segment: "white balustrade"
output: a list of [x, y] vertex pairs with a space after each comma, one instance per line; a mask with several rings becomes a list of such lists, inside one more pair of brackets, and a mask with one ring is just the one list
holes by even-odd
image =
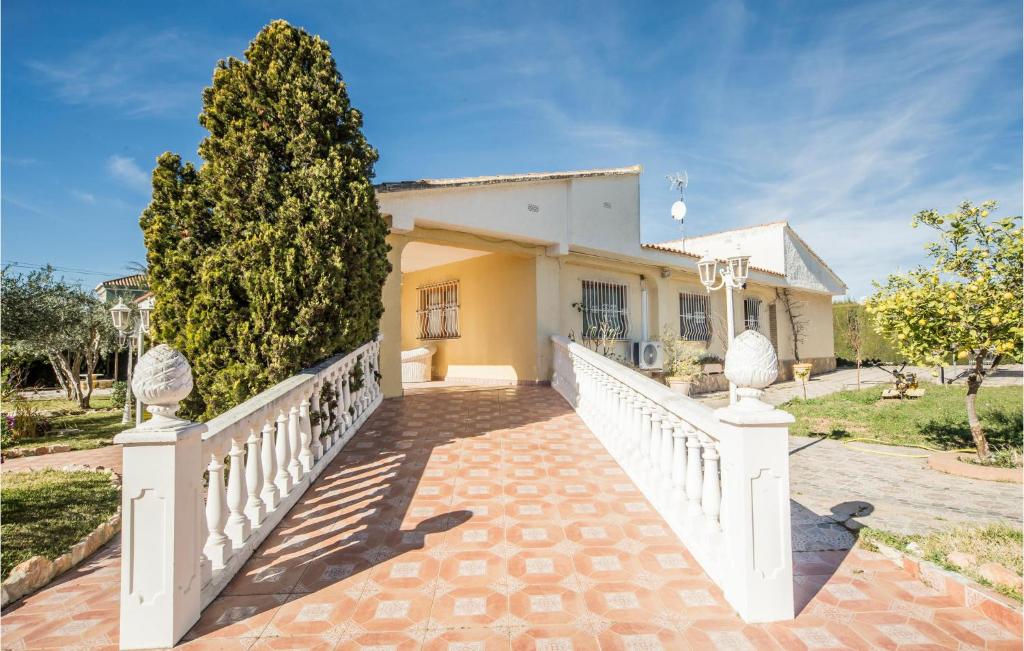
[[[121, 649], [171, 647], [193, 626], [203, 610], [218, 594], [383, 400], [376, 374], [380, 345], [376, 339], [343, 356], [336, 356], [298, 374], [203, 424], [176, 418], [177, 405], [192, 391], [191, 369], [184, 357], [164, 344], [147, 352], [146, 372], [136, 373], [131, 382], [137, 395], [145, 395], [153, 418], [115, 438], [123, 447]], [[349, 391], [356, 368], [363, 370], [359, 391]]]
[[788, 427], [794, 417], [759, 400], [764, 388], [777, 378], [777, 357], [768, 339], [756, 332], [748, 330], [735, 338], [725, 359], [725, 374], [737, 387], [738, 403], [718, 411], [669, 390], [666, 386], [563, 337], [553, 337], [554, 365], [552, 385], [572, 406], [691, 551], [711, 579], [721, 586], [727, 599], [746, 622], [763, 622], [792, 619], [794, 615], [789, 487]]

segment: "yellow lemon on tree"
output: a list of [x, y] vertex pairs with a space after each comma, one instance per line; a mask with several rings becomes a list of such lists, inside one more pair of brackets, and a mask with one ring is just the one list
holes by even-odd
[[964, 350], [962, 350], [957, 353], [957, 358], [961, 360], [965, 360], [967, 359], [969, 355], [968, 351]]

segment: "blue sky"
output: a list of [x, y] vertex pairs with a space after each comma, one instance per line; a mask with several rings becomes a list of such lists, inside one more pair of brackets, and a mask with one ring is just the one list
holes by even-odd
[[240, 8], [233, 3], [4, 2], [2, 6], [2, 255], [5, 262], [54, 263], [91, 286], [104, 274], [118, 275], [145, 256], [137, 220], [148, 199], [148, 177], [156, 156], [168, 149], [193, 159], [203, 132], [196, 119], [217, 58], [240, 54], [261, 25], [280, 16], [329, 40], [355, 106], [364, 111], [366, 137], [380, 150], [377, 181], [643, 164], [641, 208], [645, 241], [661, 241], [678, 235], [667, 211], [674, 198], [663, 176], [684, 168], [689, 174], [687, 234], [786, 219], [839, 272], [856, 298], [870, 292], [870, 280], [921, 261], [923, 232], [909, 229], [910, 216], [924, 207], [951, 211], [961, 199], [998, 199], [1005, 215], [1022, 212], [1021, 2], [887, 2], [538, 3], [254, 2]]

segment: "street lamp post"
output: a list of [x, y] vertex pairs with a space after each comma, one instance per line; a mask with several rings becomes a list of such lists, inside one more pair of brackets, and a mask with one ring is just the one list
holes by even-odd
[[[132, 343], [130, 337], [134, 335], [136, 351], [135, 360], [136, 365], [144, 352], [144, 337], [149, 329], [149, 318], [154, 306], [154, 299], [150, 297], [139, 304], [138, 318], [133, 318], [132, 311], [120, 298], [118, 302], [111, 310], [111, 317], [113, 325], [118, 332], [121, 345], [128, 344], [128, 367], [129, 371], [127, 379], [126, 402], [130, 402], [132, 394], [131, 389], [132, 369]], [[142, 423], [142, 405], [136, 396], [135, 415], [136, 427]]]
[[[730, 346], [735, 336], [733, 290], [741, 288], [745, 285], [748, 276], [749, 266], [749, 256], [738, 255], [728, 258], [724, 266], [717, 259], [705, 257], [698, 262], [698, 269], [701, 281], [709, 293], [724, 287], [726, 291], [727, 331], [727, 347]], [[736, 387], [731, 381], [729, 386], [730, 396], [730, 404], [734, 404], [736, 400]]]

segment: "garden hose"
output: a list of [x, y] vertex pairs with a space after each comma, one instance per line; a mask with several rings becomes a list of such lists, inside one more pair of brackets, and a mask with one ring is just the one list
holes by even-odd
[[[950, 452], [965, 453], [967, 452], [976, 453], [976, 449], [970, 448], [947, 450], [916, 444], [896, 444], [878, 439], [863, 437], [842, 440], [843, 445], [848, 445], [857, 442], [872, 443], [880, 445], [896, 446], [901, 447], [917, 448], [934, 452]], [[906, 458], [928, 458], [930, 454], [910, 454], [889, 452], [859, 448], [851, 448], [856, 450], [879, 455]]]

